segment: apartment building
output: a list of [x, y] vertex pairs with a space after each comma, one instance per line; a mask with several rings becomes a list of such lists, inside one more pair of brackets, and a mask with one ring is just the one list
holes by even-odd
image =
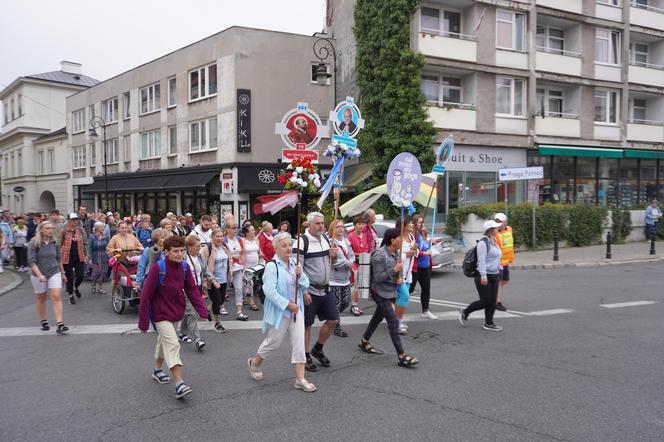
[[82, 74], [81, 64], [65, 61], [61, 61], [61, 70], [24, 76], [18, 78], [0, 92], [4, 114], [0, 136], [0, 158], [2, 162], [1, 184], [2, 208], [20, 214], [32, 211], [48, 211], [56, 208], [64, 211], [67, 207], [67, 174], [68, 170], [66, 136], [64, 130], [66, 118], [65, 103], [66, 97], [97, 83], [98, 81]]
[[[530, 197], [541, 202], [583, 202], [622, 207], [634, 206], [664, 194], [664, 3], [660, 0], [637, 0], [629, 4], [619, 0], [543, 0], [521, 1], [425, 0], [411, 19], [411, 47], [426, 58], [421, 85], [431, 120], [439, 131], [438, 142], [450, 134], [454, 135], [455, 151], [439, 195], [439, 208], [446, 210], [460, 205], [504, 201], [506, 192], [510, 203], [519, 203]], [[498, 168], [543, 165], [546, 177], [536, 187], [526, 188], [525, 183], [500, 184], [496, 178]], [[348, 24], [337, 19], [328, 29], [337, 41], [353, 38]], [[356, 1], [340, 0], [335, 3], [335, 17], [349, 17]], [[353, 67], [341, 65], [341, 76]]]
[[[232, 27], [130, 70], [70, 97], [67, 102], [69, 148], [73, 159], [71, 169], [72, 207], [82, 204], [98, 209], [107, 208], [125, 213], [146, 213], [162, 215], [169, 211], [178, 213], [233, 212], [241, 221], [249, 217], [257, 196], [282, 189], [275, 178], [279, 173], [282, 144], [275, 132], [275, 123], [299, 102], [308, 102], [310, 108], [323, 116], [333, 108], [333, 88], [328, 85], [318, 85], [312, 75], [318, 61], [312, 50], [314, 37], [287, 33], [237, 27]], [[91, 122], [97, 117], [102, 117], [95, 134], [90, 131]]]

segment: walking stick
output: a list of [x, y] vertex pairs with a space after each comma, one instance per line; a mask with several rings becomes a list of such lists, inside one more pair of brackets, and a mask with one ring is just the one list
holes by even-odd
[[[301, 231], [301, 196], [302, 196], [301, 192], [298, 192], [297, 217], [297, 232], [298, 238], [296, 244], [297, 255], [296, 258], [296, 267], [300, 264], [299, 242], [301, 234], [300, 229]], [[298, 299], [299, 275], [296, 271], [295, 286], [295, 304], [299, 306]], [[293, 315], [294, 322], [296, 322], [297, 313]]]

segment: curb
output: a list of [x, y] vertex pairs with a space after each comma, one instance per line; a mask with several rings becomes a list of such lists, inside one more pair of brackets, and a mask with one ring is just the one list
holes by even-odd
[[[656, 258], [639, 258], [627, 260], [605, 261], [582, 262], [574, 263], [568, 263], [554, 262], [541, 264], [527, 265], [516, 265], [514, 266], [510, 265], [510, 269], [519, 270], [551, 269], [568, 268], [579, 268], [600, 267], [621, 265], [643, 263], [661, 262], [664, 261], [664, 257], [660, 257]], [[462, 269], [461, 265], [455, 264], [446, 268]]]
[[17, 274], [10, 270], [5, 269], [5, 274], [10, 274], [14, 280], [11, 282], [6, 286], [2, 288], [0, 288], [0, 296], [1, 296], [10, 291], [16, 288], [22, 284], [23, 283], [23, 279]]

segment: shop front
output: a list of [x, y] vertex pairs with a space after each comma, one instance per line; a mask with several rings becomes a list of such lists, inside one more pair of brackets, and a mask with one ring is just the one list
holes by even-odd
[[664, 152], [628, 149], [597, 148], [553, 145], [540, 145], [536, 150], [528, 151], [528, 166], [544, 166], [544, 179], [540, 181], [539, 203], [580, 203], [597, 204], [603, 207], [611, 208], [615, 207], [628, 208], [643, 205], [653, 199], [660, 199], [664, 197]]

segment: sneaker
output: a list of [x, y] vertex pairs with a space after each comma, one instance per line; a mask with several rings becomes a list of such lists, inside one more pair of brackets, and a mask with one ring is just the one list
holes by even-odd
[[59, 334], [66, 334], [69, 330], [69, 328], [62, 323], [58, 323], [57, 325], [56, 332]]
[[246, 321], [250, 318], [248, 316], [241, 312], [238, 312], [236, 316], [236, 320], [242, 321]]
[[335, 327], [334, 334], [335, 336], [345, 338], [349, 336], [344, 330], [339, 327], [337, 327], [336, 329]]
[[179, 336], [178, 334], [178, 340], [181, 342], [188, 343], [192, 343], [193, 341], [190, 337], [184, 334], [180, 334]]
[[81, 292], [80, 292], [77, 287], [74, 291], [76, 297], [80, 299], [82, 296]]
[[408, 331], [408, 327], [404, 324], [400, 324], [398, 329], [398, 333], [401, 335], [406, 335]]
[[202, 338], [198, 338], [195, 342], [195, 345], [198, 351], [203, 351], [204, 348], [206, 344], [204, 340]]
[[328, 358], [326, 357], [322, 351], [318, 351], [314, 349], [312, 349], [310, 353], [310, 354], [318, 360], [322, 366], [326, 367], [330, 366], [330, 362]]
[[427, 310], [421, 314], [421, 317], [425, 319], [437, 320], [438, 318], [438, 316]]
[[305, 365], [305, 369], [306, 371], [315, 372], [318, 370], [318, 366], [314, 363], [311, 357], [312, 356], [307, 355]]
[[72, 305], [76, 303], [74, 295], [70, 295], [68, 300], [69, 304], [70, 304]]
[[180, 382], [176, 387], [175, 396], [175, 398], [179, 400], [181, 399], [192, 392], [191, 388], [187, 386], [184, 382]]
[[296, 380], [295, 385], [294, 383], [294, 388], [302, 390], [305, 392], [312, 392], [316, 391], [316, 386], [312, 383], [308, 382], [305, 378], [301, 380]]
[[263, 379], [263, 374], [260, 368], [253, 365], [253, 361], [250, 357], [247, 362], [248, 367], [250, 376], [253, 380], [258, 381], [264, 380]]
[[498, 332], [503, 330], [503, 328], [494, 324], [484, 324], [483, 327], [484, 330], [490, 331], [494, 331]]
[[465, 324], [468, 318], [468, 315], [463, 308], [459, 308], [458, 311], [458, 319], [462, 326], [465, 326]]
[[501, 303], [503, 302], [499, 302], [497, 303], [496, 304], [495, 309], [499, 311], [506, 312], [507, 310], [507, 308]]
[[92, 286], [91, 289], [90, 293], [92, 294], [96, 294], [96, 286]]
[[226, 330], [220, 322], [216, 322], [214, 326], [214, 330], [218, 333], [225, 333]]
[[220, 315], [227, 315], [229, 314], [227, 310], [223, 307], [221, 307], [220, 310]]

